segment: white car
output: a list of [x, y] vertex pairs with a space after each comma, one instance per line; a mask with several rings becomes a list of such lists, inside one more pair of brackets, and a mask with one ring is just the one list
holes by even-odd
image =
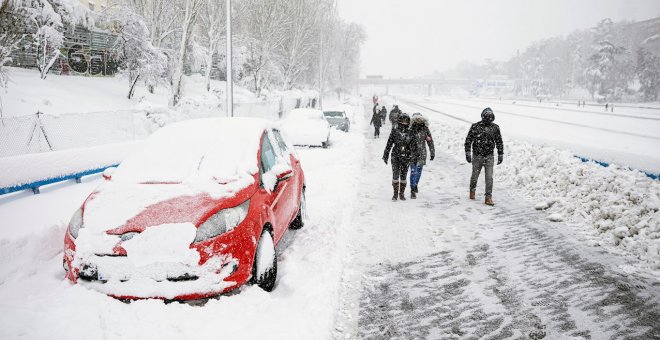
[[291, 110], [283, 121], [281, 128], [282, 132], [286, 135], [288, 141], [297, 146], [319, 146], [325, 148], [329, 147], [331, 126], [325, 118], [322, 110], [304, 108]]

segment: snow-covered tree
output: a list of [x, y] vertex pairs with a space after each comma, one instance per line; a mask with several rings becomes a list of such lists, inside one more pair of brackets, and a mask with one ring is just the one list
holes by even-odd
[[275, 1], [248, 0], [238, 2], [236, 11], [238, 40], [245, 50], [247, 55], [245, 70], [249, 77], [250, 85], [259, 97], [263, 88], [269, 85], [278, 74], [280, 70], [275, 66], [275, 61], [279, 57], [277, 53], [285, 39], [288, 16], [279, 2]]
[[178, 46], [178, 50], [175, 55], [173, 60], [173, 69], [170, 80], [170, 98], [169, 102], [170, 106], [175, 106], [180, 100], [182, 93], [182, 84], [184, 65], [187, 59], [193, 31], [197, 18], [204, 6], [205, 0], [182, 0], [178, 3], [181, 15]]
[[59, 49], [64, 44], [64, 29], [68, 26], [72, 27], [79, 24], [88, 27], [93, 25], [93, 18], [87, 8], [78, 1], [74, 0], [25, 0], [23, 8], [25, 14], [29, 19], [30, 25], [31, 39], [37, 50], [37, 68], [39, 69], [41, 78], [44, 79], [56, 60], [61, 56]]
[[142, 80], [150, 84], [155, 84], [160, 80], [165, 71], [167, 63], [165, 55], [152, 45], [150, 38], [150, 33], [143, 17], [135, 13], [132, 8], [125, 6], [118, 6], [111, 9], [106, 19], [114, 28], [118, 37], [116, 47], [119, 53], [119, 58], [121, 63], [121, 67], [125, 72], [128, 78], [129, 88], [127, 98], [132, 98], [137, 82]]
[[640, 87], [640, 94], [644, 100], [651, 101], [657, 100], [660, 92], [660, 57], [652, 53], [642, 46], [637, 51], [637, 59], [636, 72]]
[[205, 4], [205, 8], [199, 16], [198, 21], [198, 33], [200, 40], [205, 46], [206, 53], [205, 62], [205, 89], [210, 92], [210, 79], [213, 66], [213, 58], [218, 52], [221, 42], [225, 40], [226, 13], [225, 2], [217, 0], [207, 0]]
[[315, 49], [318, 48], [319, 40], [319, 24], [324, 14], [322, 11], [321, 0], [290, 0], [284, 2], [285, 11], [289, 20], [285, 21], [284, 34], [280, 52], [282, 57], [280, 62], [282, 70], [285, 89], [291, 89], [298, 81], [300, 76], [308, 67], [309, 59], [313, 57]]

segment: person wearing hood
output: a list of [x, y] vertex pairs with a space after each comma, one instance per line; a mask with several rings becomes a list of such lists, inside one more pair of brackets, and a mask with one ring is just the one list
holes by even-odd
[[398, 121], [398, 115], [402, 113], [403, 112], [399, 109], [398, 105], [394, 105], [392, 110], [391, 110], [389, 115], [389, 119], [392, 125], [392, 128], [395, 129]]
[[465, 140], [465, 153], [467, 162], [472, 164], [472, 173], [469, 190], [469, 199], [475, 199], [475, 194], [478, 179], [482, 168], [485, 168], [485, 179], [486, 183], [485, 194], [485, 204], [490, 206], [494, 205], [492, 197], [494, 158], [493, 152], [496, 147], [498, 154], [497, 165], [502, 163], [504, 154], [502, 137], [499, 126], [493, 123], [495, 119], [493, 111], [489, 108], [485, 108], [481, 114], [481, 121], [472, 125]]
[[411, 161], [418, 158], [418, 153], [417, 144], [414, 136], [412, 132], [409, 128], [410, 124], [410, 117], [405, 113], [398, 114], [398, 121], [397, 128], [391, 130], [383, 156], [383, 160], [387, 165], [391, 150], [392, 184], [394, 192], [392, 199], [394, 201], [398, 199], [405, 200], [404, 193], [405, 192], [408, 167]]
[[412, 115], [411, 124], [411, 131], [415, 139], [417, 146], [418, 153], [416, 158], [412, 159], [410, 163], [410, 179], [411, 199], [416, 199], [416, 195], [418, 192], [418, 184], [421, 177], [422, 171], [427, 159], [427, 145], [429, 150], [430, 160], [434, 160], [435, 154], [433, 139], [428, 125], [428, 120], [420, 113], [416, 113]]
[[372, 118], [369, 125], [373, 125], [375, 129], [374, 134], [374, 138], [379, 138], [380, 132], [380, 128], [382, 125], [382, 121], [381, 117], [382, 113], [382, 110], [380, 111], [377, 110], [377, 103], [376, 106], [374, 106]]

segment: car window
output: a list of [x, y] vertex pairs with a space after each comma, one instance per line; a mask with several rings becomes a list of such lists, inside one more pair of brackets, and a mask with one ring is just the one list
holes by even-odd
[[290, 152], [288, 148], [286, 143], [278, 130], [273, 130], [273, 133], [277, 142], [278, 145], [283, 154], [287, 154]]
[[262, 138], [261, 157], [261, 164], [262, 172], [265, 173], [269, 171], [276, 163], [276, 154], [272, 145], [269, 138], [267, 133], [264, 133]]

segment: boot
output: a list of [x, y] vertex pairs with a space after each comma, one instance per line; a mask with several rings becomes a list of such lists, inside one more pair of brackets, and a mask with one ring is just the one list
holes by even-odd
[[416, 193], [417, 192], [415, 187], [411, 187], [411, 199], [415, 199], [417, 198]]
[[474, 200], [475, 200], [475, 193], [474, 191], [470, 191], [469, 194], [469, 199]]
[[400, 187], [399, 192], [399, 199], [403, 201], [406, 200], [404, 193], [405, 194], [406, 183], [399, 183]]
[[485, 199], [485, 204], [490, 206], [494, 206], [494, 202], [492, 200], [492, 196], [486, 196]]
[[399, 184], [398, 182], [396, 183], [392, 183], [393, 188], [394, 192], [392, 199], [392, 201], [396, 201], [398, 197]]

